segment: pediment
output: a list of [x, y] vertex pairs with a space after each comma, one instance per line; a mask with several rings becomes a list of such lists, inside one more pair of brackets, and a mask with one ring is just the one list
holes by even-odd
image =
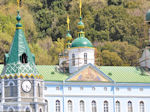
[[75, 73], [66, 80], [69, 81], [88, 81], [103, 82], [112, 82], [112, 80], [106, 75], [102, 72], [95, 66], [91, 64], [90, 64], [83, 66], [79, 71]]

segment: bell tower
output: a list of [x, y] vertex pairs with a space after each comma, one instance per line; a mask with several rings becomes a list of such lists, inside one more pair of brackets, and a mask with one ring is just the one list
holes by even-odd
[[4, 67], [0, 77], [1, 79], [1, 92], [0, 97], [1, 101], [0, 108], [2, 112], [46, 112], [45, 107], [47, 106], [46, 105], [43, 93], [44, 83], [42, 76], [40, 75], [39, 74], [36, 68], [35, 61], [35, 56], [31, 53], [22, 28], [22, 24], [20, 23], [21, 19], [21, 17], [19, 11], [20, 2], [18, 1], [18, 8], [16, 20], [19, 22], [16, 25], [16, 30], [11, 47], [9, 53], [4, 55]]

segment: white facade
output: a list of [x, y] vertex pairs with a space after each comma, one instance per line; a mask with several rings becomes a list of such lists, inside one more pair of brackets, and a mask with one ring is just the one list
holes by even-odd
[[[77, 47], [79, 48], [71, 48], [69, 51], [69, 73], [73, 73], [79, 70], [82, 66], [90, 63], [94, 65], [95, 61], [94, 53], [95, 49], [93, 48], [83, 48]], [[74, 54], [74, 59], [73, 57]], [[86, 58], [87, 56], [87, 60]]]
[[139, 60], [140, 66], [143, 67], [150, 68], [150, 47], [149, 46], [145, 48], [143, 52], [142, 56]]
[[[92, 82], [94, 83], [86, 82], [45, 82], [46, 89], [45, 90], [45, 98], [47, 99], [48, 103], [48, 107], [49, 111], [47, 112], [81, 112], [83, 111], [80, 111], [81, 107], [80, 106], [80, 101], [84, 102], [84, 112], [150, 112], [150, 94], [149, 96], [150, 90], [150, 84], [140, 84], [130, 83], [132, 84], [126, 83], [99, 83]], [[92, 110], [92, 101], [96, 101], [96, 111]], [[60, 111], [55, 111], [57, 110], [56, 101], [60, 101]], [[132, 104], [132, 111], [127, 110], [129, 109], [128, 104], [130, 101]], [[71, 101], [72, 103], [72, 111], [70, 111], [68, 102]], [[104, 107], [104, 102], [108, 102], [108, 108]], [[143, 107], [140, 108], [140, 102], [143, 102]], [[118, 101], [120, 106], [116, 105]], [[104, 109], [108, 109], [108, 111], [104, 111]], [[120, 108], [120, 111], [115, 110]], [[144, 111], [141, 110], [144, 109]]]

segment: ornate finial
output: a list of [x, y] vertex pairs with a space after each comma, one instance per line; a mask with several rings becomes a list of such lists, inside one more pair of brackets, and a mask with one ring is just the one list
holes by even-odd
[[68, 31], [70, 31], [70, 26], [69, 28], [70, 20], [68, 15], [67, 18], [67, 19]]
[[82, 16], [82, 1], [80, 0], [80, 6], [79, 4], [80, 12], [80, 19]]

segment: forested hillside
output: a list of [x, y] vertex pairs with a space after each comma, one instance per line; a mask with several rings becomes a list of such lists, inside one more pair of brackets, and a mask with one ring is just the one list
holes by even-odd
[[[138, 65], [138, 60], [141, 55], [143, 49], [148, 42], [148, 34], [147, 36], [148, 28], [144, 24], [145, 14], [150, 7], [150, 0], [82, 0], [83, 4], [82, 13], [85, 26], [86, 37], [91, 40], [93, 44], [96, 48], [96, 61], [97, 65], [111, 65], [120, 66], [118, 65], [130, 66], [130, 65], [134, 66]], [[77, 36], [77, 24], [79, 21], [79, 0], [22, 0], [22, 6], [20, 10], [22, 20], [23, 28], [31, 50], [36, 56], [36, 64], [58, 64], [58, 57], [59, 53], [63, 51], [65, 47], [65, 37], [67, 28], [66, 19], [68, 14], [70, 18], [70, 30], [74, 40]], [[4, 53], [8, 52], [11, 43], [14, 35], [15, 30], [17, 5], [16, 0], [0, 0], [0, 62], [3, 63]]]

